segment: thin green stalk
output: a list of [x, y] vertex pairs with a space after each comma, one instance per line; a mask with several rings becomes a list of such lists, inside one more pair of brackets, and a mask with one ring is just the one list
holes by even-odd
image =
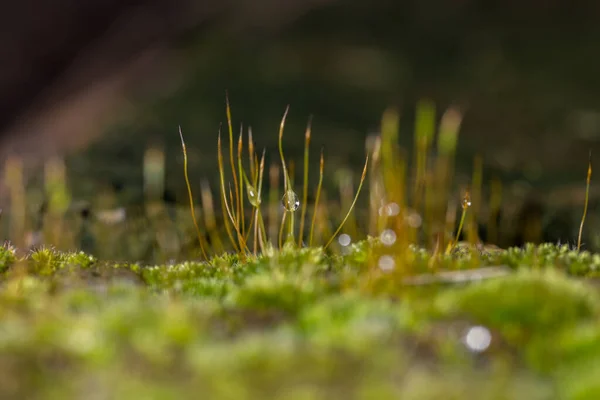
[[226, 112], [228, 125], [229, 135], [229, 143], [230, 161], [230, 165], [233, 177], [235, 190], [235, 203], [236, 208], [234, 211], [234, 220], [237, 220], [239, 218], [241, 205], [241, 200], [239, 191], [238, 186], [238, 179], [236, 171], [234, 159], [233, 142], [232, 120], [230, 106], [229, 101], [228, 94], [226, 91]]
[[[253, 177], [253, 181], [251, 183], [243, 169], [241, 171], [241, 175], [246, 185], [246, 190], [249, 201], [253, 207], [253, 213], [250, 215], [253, 215], [255, 210], [259, 208], [261, 201], [258, 192], [256, 188], [257, 182], [258, 177]], [[245, 232], [245, 241], [247, 244], [253, 227], [257, 228], [254, 224], [255, 217], [251, 217], [249, 226], [247, 232]], [[254, 253], [256, 253], [257, 233], [255, 228], [255, 248]]]
[[231, 229], [229, 218], [234, 225], [235, 225], [234, 219], [230, 212], [227, 200], [225, 189], [224, 174], [223, 161], [221, 149], [221, 133], [219, 130], [218, 139], [218, 164], [220, 180], [222, 209], [223, 217], [224, 222], [226, 231], [229, 237], [230, 241], [236, 252], [238, 252], [238, 248]]
[[193, 197], [191, 186], [189, 181], [188, 170], [188, 162], [186, 146], [184, 140], [182, 133], [181, 126], [179, 126], [179, 131], [184, 159], [184, 176], [188, 192], [190, 209], [192, 218], [196, 231], [198, 238], [199, 243], [204, 259], [208, 261], [208, 257], [205, 248], [204, 243], [203, 236], [200, 231], [197, 221], [195, 213]]
[[[284, 196], [296, 196], [292, 189], [290, 179], [286, 165], [284, 156], [283, 151], [282, 141], [286, 118], [289, 110], [289, 106], [287, 106], [283, 116], [280, 124], [279, 137], [279, 150], [282, 166], [284, 177]], [[285, 209], [284, 214], [290, 213], [291, 214], [290, 219], [288, 226], [288, 239], [295, 242], [294, 237], [294, 215], [293, 211], [289, 211], [287, 206]], [[286, 218], [285, 219], [285, 214], [283, 219], [282, 217], [282, 225]], [[279, 242], [281, 242], [281, 233]]]
[[449, 254], [459, 241], [460, 234], [461, 234], [465, 219], [468, 208], [472, 206], [471, 202], [470, 193], [467, 191], [464, 198], [463, 197], [461, 218], [460, 220], [458, 229], [454, 240], [450, 244], [447, 249], [446, 253]]
[[321, 149], [320, 160], [319, 176], [319, 180], [316, 193], [314, 208], [313, 215], [311, 223], [309, 238], [309, 247], [311, 247], [313, 242], [313, 237], [316, 220], [318, 207], [321, 194], [323, 180], [324, 170], [324, 160], [323, 149]]
[[367, 155], [363, 171], [361, 177], [357, 192], [352, 203], [348, 212], [343, 220], [337, 229], [331, 237], [324, 247], [325, 250], [331, 243], [335, 238], [342, 228], [349, 217], [355, 206], [357, 200], [362, 188], [364, 181], [366, 177], [367, 170], [369, 157]]
[[279, 249], [282, 249], [283, 247], [283, 233], [287, 215], [287, 211], [285, 211], [282, 216], [282, 220], [280, 226], [278, 237], [278, 245]]
[[269, 174], [269, 205], [268, 209], [269, 225], [269, 237], [272, 243], [276, 243], [277, 238], [278, 226], [279, 194], [279, 168], [278, 164], [274, 163], [270, 165]]
[[[267, 233], [265, 228], [261, 210], [260, 205], [256, 207], [256, 218], [258, 223], [260, 223], [260, 226], [256, 225], [256, 228], [259, 229], [259, 240], [261, 251], [264, 251], [264, 245], [267, 240]], [[262, 191], [264, 171], [265, 161], [265, 149], [263, 151], [258, 169], [258, 183], [257, 188], [258, 198], [262, 200]]]
[[298, 242], [298, 246], [301, 247], [304, 234], [305, 221], [308, 204], [308, 184], [309, 162], [309, 148], [311, 136], [311, 128], [312, 118], [310, 118], [307, 127], [305, 134], [304, 164], [303, 185], [303, 189], [301, 218], [299, 235]]
[[243, 142], [242, 135], [243, 131], [241, 126], [238, 141], [238, 150], [237, 154], [239, 175], [240, 177], [239, 183], [240, 203], [240, 209], [238, 215], [238, 224], [242, 233], [245, 234], [245, 220], [244, 209], [243, 182], [242, 178], [243, 170], [242, 160]]
[[285, 161], [283, 152], [282, 141], [285, 122], [289, 110], [289, 106], [287, 106], [283, 115], [280, 125], [278, 141], [278, 146], [282, 165], [284, 177], [284, 189], [286, 193], [289, 188], [289, 178]]
[[[245, 242], [243, 233], [241, 232], [238, 225], [234, 223], [234, 227], [238, 238], [239, 245], [241, 250], [242, 257], [243, 256], [245, 255], [245, 251], [248, 250]], [[234, 202], [234, 197], [233, 192], [231, 188], [231, 182], [229, 185], [229, 198], [232, 205]]]
[[255, 176], [257, 172], [255, 166], [255, 148], [253, 140], [252, 130], [250, 126], [248, 129], [248, 152], [249, 156], [250, 174], [253, 180], [255, 179]]
[[577, 250], [580, 250], [584, 224], [587, 213], [589, 197], [589, 191], [591, 179], [592, 172], [591, 155], [591, 151], [590, 149], [589, 158], [587, 175], [586, 184], [586, 188], [585, 197], [584, 210], [580, 226], [578, 237]]

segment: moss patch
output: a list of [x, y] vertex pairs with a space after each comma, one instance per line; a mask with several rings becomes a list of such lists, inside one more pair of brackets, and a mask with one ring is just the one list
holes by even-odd
[[[1, 395], [8, 397], [80, 397], [92, 388], [103, 397], [188, 397], [200, 392], [211, 398], [444, 398], [558, 398], [591, 399], [597, 387], [594, 367], [600, 358], [599, 298], [596, 287], [574, 275], [593, 273], [595, 256], [587, 256], [548, 246], [507, 251], [493, 256], [516, 268], [509, 276], [458, 285], [412, 287], [404, 286], [391, 275], [387, 276], [395, 290], [377, 291], [369, 283], [374, 272], [363, 262], [377, 245], [373, 240], [345, 256], [327, 257], [320, 249], [287, 250], [242, 261], [236, 256], [223, 256], [208, 263], [188, 262], [182, 264], [147, 266], [101, 262], [82, 253], [62, 253], [43, 248], [21, 261], [30, 267], [20, 275], [16, 257], [7, 267], [0, 292]], [[492, 337], [489, 347], [480, 352], [470, 349], [466, 337], [470, 329], [483, 326]], [[581, 264], [578, 268], [549, 262], [548, 255]], [[517, 267], [522, 260], [538, 260], [529, 268]], [[71, 279], [78, 285], [57, 285]]]

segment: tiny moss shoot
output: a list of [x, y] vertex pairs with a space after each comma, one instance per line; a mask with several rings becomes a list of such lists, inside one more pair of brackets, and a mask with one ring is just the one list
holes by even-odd
[[350, 215], [353, 211], [361, 191], [364, 181], [366, 177], [369, 158], [369, 156], [367, 155], [357, 191], [355, 196], [349, 209], [344, 218], [336, 230], [331, 237], [324, 246], [324, 250], [329, 246], [343, 227], [345, 223], [348, 219]]
[[217, 142], [217, 147], [218, 149], [217, 154], [218, 164], [220, 183], [220, 194], [221, 198], [222, 206], [223, 219], [226, 231], [230, 240], [231, 244], [237, 253], [238, 250], [243, 251], [243, 249], [239, 248], [231, 230], [231, 223], [236, 227], [236, 223], [234, 218], [229, 208], [225, 186], [223, 161], [221, 149], [221, 135], [219, 131]]
[[309, 151], [311, 135], [312, 117], [311, 117], [308, 122], [305, 134], [304, 154], [303, 175], [303, 187], [302, 202], [301, 206], [302, 208], [300, 220], [300, 226], [298, 242], [298, 246], [301, 247], [303, 241], [306, 215], [308, 208], [309, 165]]
[[[229, 151], [231, 172], [233, 177], [235, 192], [235, 203], [231, 205], [232, 209], [234, 207], [232, 215], [234, 218], [234, 220], [237, 221], [241, 212], [241, 207], [242, 207], [238, 184], [238, 179], [234, 159], [234, 154], [233, 145], [234, 141], [233, 136], [233, 130], [230, 105], [228, 94], [226, 91], [226, 114], [228, 127], [229, 137]], [[232, 223], [236, 226], [236, 222]]]
[[180, 136], [184, 161], [184, 176], [188, 193], [189, 200], [189, 204], [191, 216], [195, 227], [198, 239], [200, 248], [203, 256], [206, 261], [208, 258], [205, 247], [204, 242], [204, 238], [199, 228], [196, 216], [195, 211], [193, 196], [191, 186], [189, 181], [188, 168], [188, 164], [187, 151], [181, 128], [179, 125], [179, 136]]
[[313, 216], [311, 222], [309, 237], [308, 246], [312, 248], [313, 241], [313, 237], [317, 218], [319, 207], [319, 201], [321, 197], [321, 193], [324, 173], [324, 158], [323, 149], [321, 149], [320, 157], [319, 170], [319, 179], [316, 191], [314, 207]]
[[589, 191], [591, 179], [592, 172], [591, 153], [590, 149], [589, 157], [587, 174], [586, 181], [586, 187], [585, 196], [584, 209], [580, 225], [579, 232], [578, 236], [577, 249], [580, 250], [584, 224], [587, 213], [588, 204], [589, 198]]
[[449, 254], [455, 247], [458, 243], [464, 224], [467, 211], [472, 205], [471, 196], [469, 191], [466, 191], [461, 204], [462, 209], [461, 216], [457, 232], [455, 237], [453, 241], [451, 241], [448, 247], [447, 254]]

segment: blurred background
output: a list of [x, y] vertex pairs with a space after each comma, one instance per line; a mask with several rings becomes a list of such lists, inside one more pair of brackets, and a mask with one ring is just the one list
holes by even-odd
[[[285, 140], [286, 149], [291, 159], [301, 160], [304, 128], [313, 116], [313, 174], [318, 164], [318, 149], [324, 147], [329, 171], [348, 166], [359, 175], [364, 158], [366, 137], [378, 131], [382, 112], [391, 105], [402, 112], [402, 141], [410, 153], [416, 102], [424, 98], [434, 101], [440, 115], [447, 106], [456, 105], [464, 111], [457, 161], [459, 175], [471, 175], [474, 155], [483, 156], [485, 183], [495, 177], [503, 181], [505, 205], [518, 215], [541, 214], [545, 240], [575, 242], [582, 212], [589, 151], [600, 155], [600, 3], [590, 0], [477, 1], [473, 0], [285, 0], [172, 1], [160, 0], [57, 0], [50, 2], [21, 1], [8, 3], [0, 18], [0, 163], [14, 155], [23, 160], [27, 182], [39, 180], [44, 162], [57, 156], [65, 160], [72, 199], [94, 203], [106, 190], [118, 193], [118, 204], [130, 206], [143, 200], [143, 153], [152, 145], [166, 152], [166, 199], [186, 202], [178, 126], [183, 130], [190, 156], [190, 177], [197, 190], [203, 177], [213, 182], [216, 176], [216, 140], [220, 123], [225, 123], [225, 92], [229, 93], [235, 130], [251, 126], [257, 146], [275, 157], [278, 125], [286, 105], [291, 105]], [[592, 176], [590, 212], [586, 232], [586, 247], [600, 247], [595, 235], [600, 194]], [[3, 184], [0, 201], [6, 203], [9, 192]]]

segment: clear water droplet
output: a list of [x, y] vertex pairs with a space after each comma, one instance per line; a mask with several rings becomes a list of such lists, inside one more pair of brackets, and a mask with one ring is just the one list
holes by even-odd
[[463, 209], [469, 208], [472, 204], [470, 194], [469, 192], [466, 192], [462, 202], [462, 205]]
[[284, 196], [283, 195], [282, 203], [284, 208], [289, 212], [294, 212], [299, 208], [300, 202], [298, 197], [296, 193], [292, 190], [288, 190]]
[[395, 242], [397, 237], [395, 232], [391, 229], [386, 229], [381, 233], [380, 238], [381, 241], [384, 245], [389, 246], [393, 245]]
[[338, 237], [338, 241], [340, 245], [345, 247], [350, 245], [351, 241], [351, 237], [347, 234], [342, 234]]
[[487, 350], [491, 343], [492, 337], [491, 333], [486, 327], [482, 326], [471, 326], [465, 335], [463, 341], [464, 343], [470, 351], [479, 353]]
[[389, 255], [384, 255], [380, 257], [378, 261], [378, 265], [381, 270], [385, 272], [389, 272], [393, 270], [395, 267], [395, 261], [393, 257]]
[[256, 189], [251, 185], [247, 184], [246, 186], [248, 199], [251, 205], [255, 207], [257, 207], [261, 204], [261, 200]]

